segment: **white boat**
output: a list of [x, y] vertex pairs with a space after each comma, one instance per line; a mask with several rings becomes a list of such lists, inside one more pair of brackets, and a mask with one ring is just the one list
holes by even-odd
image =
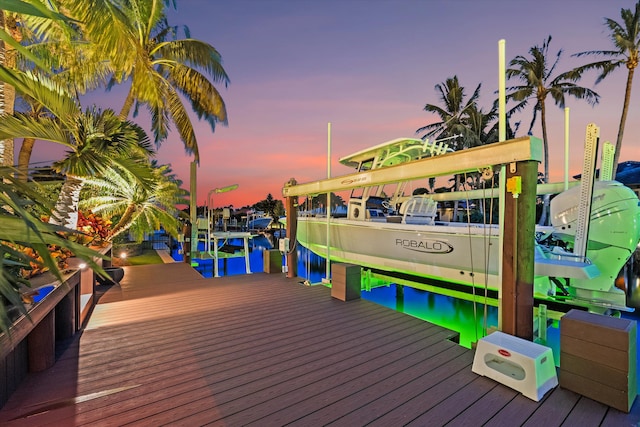
[[274, 219], [262, 211], [255, 211], [249, 213], [247, 217], [247, 226], [248, 230], [253, 231], [261, 231], [265, 230], [270, 226]]
[[[408, 282], [412, 286], [462, 298], [475, 299], [486, 294], [495, 300], [498, 296], [499, 280], [499, 227], [495, 225], [440, 221], [436, 194], [410, 195], [405, 194], [414, 183], [399, 181], [390, 184], [364, 187], [354, 190], [348, 200], [347, 217], [333, 217], [327, 220], [326, 215], [306, 215], [303, 211], [298, 215], [297, 240], [305, 247], [323, 257], [327, 257], [327, 236], [330, 242], [329, 257], [333, 261], [357, 264], [373, 273]], [[580, 186], [575, 186], [557, 195], [551, 202], [551, 227], [536, 229], [534, 297], [538, 303], [543, 301], [553, 311], [566, 311], [568, 306], [584, 307], [592, 311], [622, 310], [631, 311], [626, 302], [626, 292], [615, 286], [616, 278], [640, 242], [640, 210], [638, 198], [632, 190], [616, 181], [599, 181], [594, 183], [586, 257], [577, 256], [572, 250], [579, 217]], [[419, 139], [404, 138], [391, 141], [341, 158], [340, 162], [366, 175], [366, 171], [409, 163], [429, 156], [444, 155], [450, 151], [441, 143], [432, 144]], [[358, 174], [351, 174], [348, 181], [358, 180]]]

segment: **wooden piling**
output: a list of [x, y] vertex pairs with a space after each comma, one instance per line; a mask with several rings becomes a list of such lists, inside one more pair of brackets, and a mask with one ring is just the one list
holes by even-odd
[[[286, 253], [287, 271], [287, 278], [293, 278], [297, 277], [297, 253], [295, 249], [297, 230], [297, 196], [290, 196], [285, 198], [286, 224], [286, 237], [289, 238], [289, 247]], [[286, 185], [287, 187], [296, 185], [297, 183], [295, 179], [291, 178]]]
[[505, 199], [504, 247], [502, 273], [502, 331], [529, 340], [533, 340], [533, 291], [534, 269], [534, 244], [536, 209], [536, 192], [538, 165], [538, 161], [523, 161], [515, 163], [515, 170], [508, 164], [506, 170], [506, 178], [521, 177], [521, 191], [517, 198], [507, 191]]

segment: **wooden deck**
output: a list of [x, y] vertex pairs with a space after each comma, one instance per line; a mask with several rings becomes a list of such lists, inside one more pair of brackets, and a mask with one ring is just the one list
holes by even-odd
[[0, 412], [0, 424], [11, 426], [205, 425], [310, 426], [326, 425], [345, 426], [453, 425], [610, 426], [638, 425], [640, 413], [637, 401], [631, 414], [625, 414], [558, 387], [538, 404], [504, 386], [470, 371], [474, 353], [449, 341], [456, 333], [364, 300], [345, 302], [333, 299], [326, 287], [306, 287], [277, 273], [204, 279], [184, 263], [158, 265], [128, 267], [122, 284], [103, 293], [83, 333], [63, 348], [53, 369], [29, 376]]

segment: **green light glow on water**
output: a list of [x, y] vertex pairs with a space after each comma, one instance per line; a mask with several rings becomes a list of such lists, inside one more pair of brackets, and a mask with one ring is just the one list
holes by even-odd
[[403, 297], [396, 297], [399, 285], [392, 284], [388, 286], [375, 288], [370, 291], [365, 291], [361, 294], [363, 298], [426, 321], [455, 331], [460, 334], [460, 345], [471, 349], [471, 344], [486, 335], [485, 326], [489, 328], [496, 327], [498, 323], [498, 311], [496, 307], [486, 306], [486, 322], [484, 321], [485, 311], [485, 306], [479, 303], [475, 305], [471, 302], [416, 289], [406, 286], [400, 287], [404, 293]]

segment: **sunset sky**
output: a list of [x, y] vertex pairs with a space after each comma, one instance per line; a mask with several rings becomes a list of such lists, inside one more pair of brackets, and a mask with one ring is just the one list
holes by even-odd
[[[441, 104], [433, 87], [456, 74], [469, 95], [482, 82], [481, 103], [488, 110], [498, 86], [498, 41], [505, 38], [507, 62], [517, 55], [527, 55], [531, 46], [540, 45], [551, 34], [551, 54], [564, 49], [558, 72], [597, 59], [571, 58], [575, 52], [612, 49], [603, 17], [620, 21], [620, 8], [634, 8], [633, 0], [394, 0], [233, 0], [178, 0], [178, 10], [168, 14], [171, 25], [187, 25], [193, 37], [211, 43], [220, 53], [231, 82], [228, 88], [219, 87], [227, 107], [230, 125], [217, 127], [215, 133], [194, 117], [201, 159], [198, 171], [198, 205], [203, 205], [210, 189], [239, 183], [238, 190], [214, 196], [214, 207], [233, 204], [236, 208], [262, 200], [270, 193], [279, 200], [283, 184], [292, 177], [302, 183], [326, 177], [327, 122], [332, 122], [332, 172], [335, 177], [352, 171], [338, 164], [338, 158], [355, 151], [399, 137], [417, 137], [415, 130], [438, 119], [422, 110], [426, 103]], [[601, 103], [593, 108], [583, 101], [568, 99], [571, 127], [571, 175], [581, 171], [584, 134], [587, 123], [594, 122], [601, 127], [601, 140], [615, 143], [627, 74], [623, 67], [605, 81], [594, 87], [595, 74], [587, 75], [579, 84], [593, 89], [601, 95]], [[548, 101], [552, 180], [560, 181], [563, 164], [563, 111]], [[621, 160], [640, 160], [640, 87], [634, 87]], [[157, 158], [161, 164], [170, 163], [188, 190], [190, 157], [185, 154], [181, 141], [174, 135], [161, 145]], [[122, 89], [106, 94], [92, 95], [93, 102], [120, 110], [126, 90]], [[530, 109], [523, 116], [518, 137], [526, 134], [531, 116]], [[538, 121], [533, 135], [542, 136]], [[144, 117], [138, 120], [144, 127]]]

